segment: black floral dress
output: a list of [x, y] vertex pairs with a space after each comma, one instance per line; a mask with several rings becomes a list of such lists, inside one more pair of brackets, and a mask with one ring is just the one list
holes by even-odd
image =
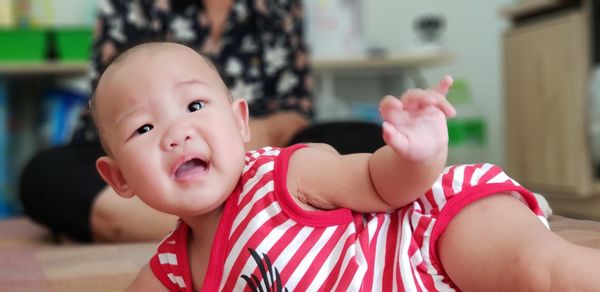
[[[140, 43], [150, 41], [171, 41], [184, 44], [208, 56], [216, 65], [234, 97], [244, 98], [248, 100], [251, 116], [264, 116], [278, 111], [293, 110], [308, 118], [313, 116], [312, 92], [314, 83], [309, 72], [307, 49], [303, 39], [302, 26], [303, 17], [301, 0], [234, 0], [218, 42], [211, 35], [211, 27], [202, 1], [166, 0], [102, 0], [99, 7], [92, 58], [92, 77], [94, 89], [100, 75], [113, 58], [125, 50]], [[78, 133], [85, 140], [96, 139], [89, 120]]]

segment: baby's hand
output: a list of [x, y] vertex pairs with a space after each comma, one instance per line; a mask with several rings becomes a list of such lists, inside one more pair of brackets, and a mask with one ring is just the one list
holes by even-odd
[[453, 82], [451, 76], [445, 76], [434, 89], [412, 89], [407, 91], [398, 99], [392, 96], [385, 96], [380, 103], [380, 110], [383, 120], [383, 137], [386, 143], [398, 153], [408, 159], [417, 160], [425, 160], [433, 157], [441, 151], [446, 151], [448, 140], [446, 117], [453, 117], [456, 113], [455, 109], [447, 100], [445, 96]]

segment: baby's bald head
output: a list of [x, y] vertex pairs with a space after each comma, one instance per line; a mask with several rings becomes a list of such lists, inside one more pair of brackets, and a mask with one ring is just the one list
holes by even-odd
[[90, 101], [90, 111], [99, 134], [101, 143], [105, 150], [109, 153], [109, 148], [106, 142], [106, 133], [111, 130], [106, 127], [106, 114], [114, 111], [115, 107], [123, 107], [128, 105], [121, 102], [124, 95], [137, 93], [132, 88], [138, 86], [151, 86], [155, 80], [172, 75], [181, 71], [188, 71], [196, 69], [203, 70], [203, 74], [215, 75], [212, 80], [219, 83], [227, 93], [228, 97], [232, 99], [215, 66], [207, 57], [181, 44], [165, 42], [150, 42], [138, 45], [127, 50], [115, 58], [104, 71], [99, 79], [97, 87]]

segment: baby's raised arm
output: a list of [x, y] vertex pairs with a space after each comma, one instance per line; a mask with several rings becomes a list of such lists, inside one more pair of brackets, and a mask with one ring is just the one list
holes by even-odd
[[341, 155], [318, 148], [310, 147], [298, 150], [291, 157], [287, 181], [288, 189], [302, 204], [321, 209], [344, 207], [363, 212], [384, 211], [401, 207], [413, 201], [429, 189], [445, 165], [447, 154], [448, 135], [445, 117], [455, 116], [455, 110], [446, 99], [445, 95], [452, 84], [452, 79], [446, 75], [434, 89], [425, 90], [419, 89], [411, 89], [404, 93], [400, 99], [390, 96], [384, 97], [380, 103], [380, 111], [383, 118], [383, 136], [387, 145], [379, 149], [373, 154], [363, 154]]

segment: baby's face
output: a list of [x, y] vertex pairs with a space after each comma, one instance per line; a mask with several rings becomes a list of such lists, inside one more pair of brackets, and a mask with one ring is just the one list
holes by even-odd
[[247, 108], [245, 102], [238, 100], [232, 103], [223, 83], [217, 73], [195, 52], [176, 45], [165, 50], [143, 51], [128, 57], [124, 62], [109, 69], [102, 78], [97, 91], [96, 112], [105, 143], [111, 154], [111, 158], [117, 166], [125, 186], [117, 192], [125, 196], [137, 195], [147, 204], [161, 211], [183, 216], [203, 214], [219, 206], [233, 190], [241, 173], [245, 156], [244, 143], [250, 138], [247, 129]]

